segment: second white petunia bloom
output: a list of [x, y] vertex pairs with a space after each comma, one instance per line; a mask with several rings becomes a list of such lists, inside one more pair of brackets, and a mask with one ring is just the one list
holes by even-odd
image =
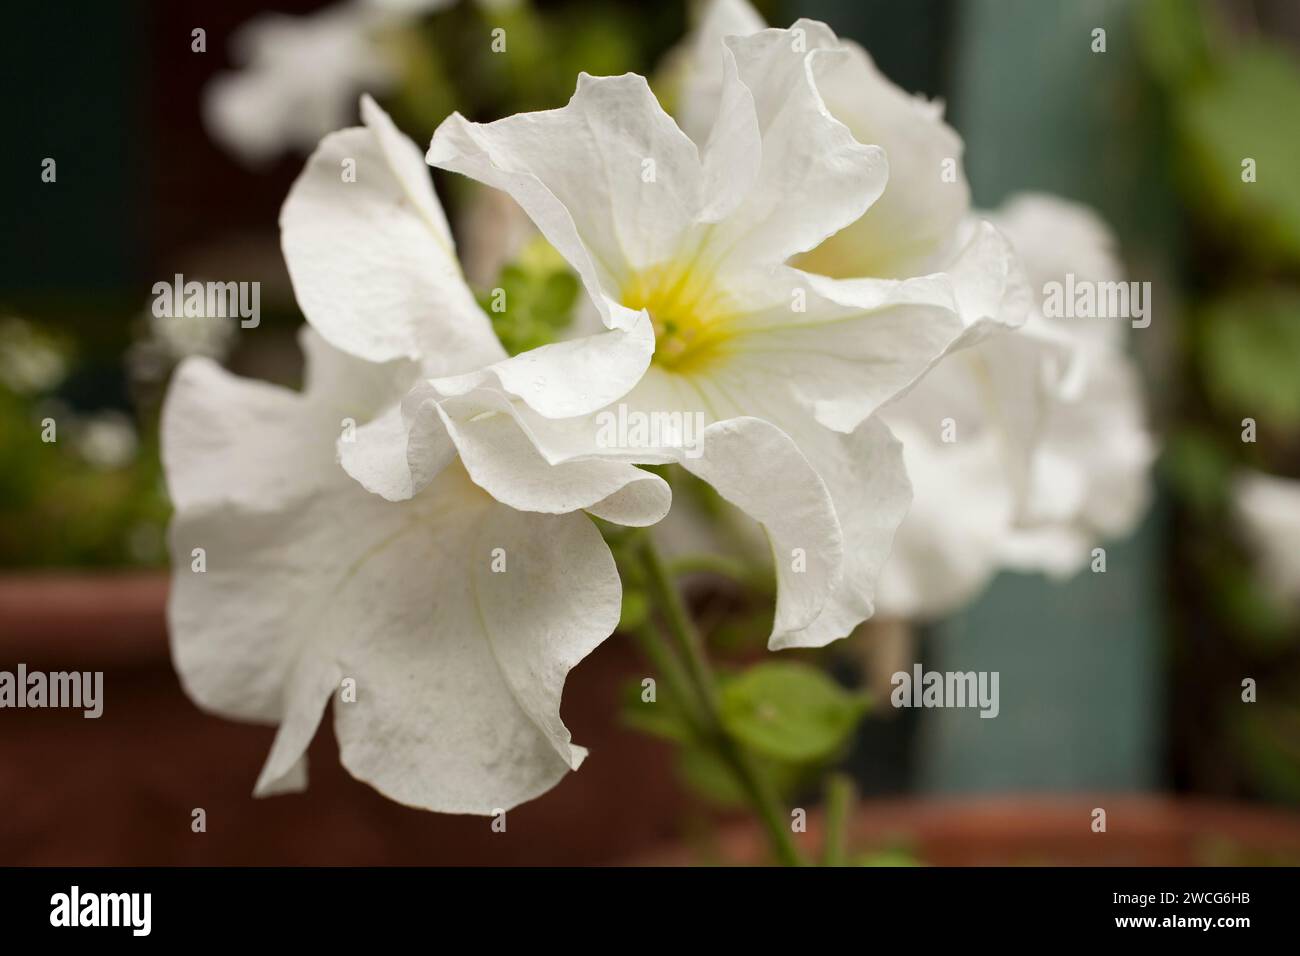
[[[1031, 281], [1015, 295], [1003, 295], [1001, 322], [983, 322], [984, 334], [963, 335], [920, 383], [883, 408], [880, 414], [901, 441], [915, 497], [880, 579], [878, 607], [889, 616], [930, 617], [949, 612], [972, 598], [1001, 567], [1069, 574], [1081, 567], [1098, 538], [1128, 532], [1144, 509], [1152, 450], [1135, 369], [1123, 351], [1122, 326], [1112, 319], [1049, 320], [1036, 309], [1036, 291], [1071, 272], [1091, 283], [1120, 280], [1108, 230], [1088, 210], [1050, 197], [1025, 195], [987, 219], [1015, 245]], [[942, 104], [907, 94], [881, 73], [866, 50], [819, 25], [798, 22], [806, 47], [834, 55], [834, 65], [816, 73], [817, 90], [827, 109], [862, 142], [879, 145], [890, 161], [890, 177], [881, 197], [843, 229], [794, 261], [800, 268], [844, 280], [841, 287], [881, 285], [881, 280], [957, 268], [973, 236], [989, 228], [972, 212], [959, 135], [944, 122]], [[715, 54], [730, 33], [761, 35], [762, 20], [745, 0], [713, 0], [682, 52], [680, 117], [696, 142], [705, 142], [708, 116], [719, 108], [722, 73]]]
[[[1155, 446], [1148, 431], [1138, 370], [1124, 350], [1124, 325], [1112, 318], [1051, 319], [1036, 309], [1026, 326], [1012, 334], [995, 337], [944, 360], [923, 384], [885, 413], [902, 440], [916, 491], [914, 507], [898, 533], [895, 551], [881, 579], [882, 610], [894, 617], [929, 618], [952, 612], [978, 595], [998, 571], [1008, 569], [1066, 577], [1083, 569], [1098, 542], [1129, 533], [1146, 509]], [[1122, 278], [1109, 231], [1089, 209], [1053, 197], [1024, 194], [992, 216], [1021, 252], [1030, 280], [1037, 290], [1072, 273], [1082, 282], [1116, 282]]]

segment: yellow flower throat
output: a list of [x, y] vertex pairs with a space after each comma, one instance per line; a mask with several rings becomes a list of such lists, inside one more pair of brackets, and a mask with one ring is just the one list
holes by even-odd
[[630, 309], [647, 309], [653, 324], [656, 342], [653, 362], [666, 369], [683, 373], [696, 371], [720, 354], [722, 348], [734, 333], [732, 326], [734, 313], [726, 297], [713, 286], [711, 277], [692, 267], [692, 263], [669, 261], [633, 274], [624, 285], [621, 295], [622, 303]]

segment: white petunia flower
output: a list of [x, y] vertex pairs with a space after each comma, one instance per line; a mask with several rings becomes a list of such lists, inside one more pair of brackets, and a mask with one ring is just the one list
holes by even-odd
[[216, 75], [204, 90], [202, 107], [205, 124], [214, 139], [252, 165], [265, 162], [287, 149], [309, 150], [326, 133], [350, 122], [358, 93], [385, 91], [397, 81], [396, 67], [380, 44], [380, 35], [405, 21], [449, 5], [454, 0], [346, 0], [304, 17], [273, 13], [261, 14], [242, 26], [231, 39], [232, 55], [240, 69]]
[[[1105, 318], [1051, 319], [1036, 312], [1017, 333], [994, 337], [945, 359], [922, 384], [883, 413], [902, 440], [915, 491], [913, 509], [900, 528], [880, 586], [880, 609], [891, 616], [927, 618], [952, 612], [978, 595], [999, 570], [1041, 571], [1061, 578], [1081, 570], [1098, 541], [1128, 534], [1147, 507], [1154, 444], [1148, 432], [1137, 370], [1123, 350], [1123, 325]], [[1116, 281], [1121, 277], [1108, 229], [1086, 208], [1051, 197], [1028, 195], [1016, 198], [991, 218], [1017, 247], [1035, 290], [1071, 271], [1084, 282]]]
[[[879, 585], [878, 606], [888, 616], [927, 617], [948, 612], [969, 601], [1002, 566], [1065, 575], [1079, 570], [1096, 538], [1128, 532], [1145, 506], [1152, 451], [1135, 372], [1122, 350], [1122, 327], [1114, 320], [1049, 320], [1035, 311], [1023, 326], [1007, 320], [989, 336], [967, 336], [912, 390], [882, 410], [883, 418], [901, 440], [914, 494], [912, 509], [900, 528]], [[862, 142], [879, 145], [890, 159], [890, 178], [882, 196], [858, 219], [794, 262], [803, 269], [853, 282], [945, 270], [979, 227], [970, 210], [970, 192], [961, 163], [963, 141], [943, 120], [941, 104], [907, 94], [883, 76], [860, 45], [810, 32], [809, 46], [836, 50], [836, 66], [817, 75], [817, 89], [828, 110]], [[1118, 278], [1108, 230], [1091, 213], [1049, 197], [1024, 197], [989, 219], [1017, 247], [1035, 289], [1069, 271], [1094, 281]], [[762, 22], [745, 0], [713, 0], [687, 46], [689, 63], [680, 114], [697, 143], [707, 134], [700, 120], [718, 103], [719, 73], [707, 58], [728, 33], [749, 31]], [[1005, 321], [1027, 307], [1018, 297], [1007, 297]]]
[[[1019, 323], [1026, 296], [1012, 249], [991, 226], [979, 223], [962, 234], [941, 268], [923, 275], [838, 281], [786, 265], [873, 209], [890, 176], [882, 149], [861, 143], [827, 109], [818, 90], [850, 66], [851, 55], [824, 24], [801, 20], [790, 30], [766, 30], [717, 44], [722, 70], [711, 130], [694, 142], [663, 111], [640, 76], [582, 77], [567, 107], [475, 125], [454, 114], [434, 134], [427, 161], [509, 192], [579, 275], [610, 332], [520, 355], [530, 374], [493, 367], [468, 375], [435, 378], [416, 389], [406, 403], [408, 423], [438, 413], [470, 468], [488, 469], [498, 444], [486, 437], [500, 414], [510, 416], [550, 464], [615, 458], [643, 462], [679, 461], [764, 525], [772, 544], [780, 587], [770, 647], [819, 646], [845, 635], [872, 613], [873, 584], [910, 497], [899, 446], [872, 413], [916, 382], [941, 355], [997, 325]], [[600, 425], [613, 410], [644, 421], [675, 415], [705, 423], [702, 455], [666, 442], [628, 442], [614, 449], [600, 439]], [[467, 446], [481, 443], [485, 453], [474, 467]]]
[[[169, 534], [174, 566], [169, 618], [173, 656], [187, 692], [201, 707], [231, 718], [275, 724], [280, 728], [255, 790], [263, 795], [305, 786], [305, 751], [332, 697], [341, 761], [353, 775], [401, 803], [438, 811], [489, 814], [544, 793], [586, 756], [560, 719], [560, 697], [567, 672], [613, 631], [619, 616], [622, 591], [611, 554], [585, 510], [628, 525], [652, 524], [668, 511], [669, 491], [662, 479], [623, 462], [549, 468], [529, 461], [485, 492], [456, 455], [411, 446], [423, 482], [418, 492], [385, 486], [386, 463], [370, 454], [401, 421], [398, 401], [418, 378], [473, 370], [505, 359], [488, 321], [460, 277], [446, 223], [418, 150], [368, 98], [361, 105], [366, 125], [325, 137], [287, 198], [281, 217], [284, 253], [299, 301], [313, 328], [303, 329], [307, 381], [301, 393], [233, 376], [206, 358], [189, 358], [177, 371], [163, 411], [163, 458], [176, 515]], [[356, 160], [356, 182], [340, 177], [340, 156]]]
[[[1145, 402], [1138, 368], [1125, 350], [1128, 325], [1123, 318], [1045, 317], [1036, 312], [1028, 327], [1031, 332], [1041, 323], [1047, 337], [1063, 338], [1071, 348], [1069, 366], [1045, 407], [1035, 448], [1023, 519], [1026, 524], [1040, 528], [1065, 527], [1076, 536], [1076, 555], [1067, 570], [1076, 570], [1085, 562], [1085, 551], [1100, 539], [1128, 535], [1146, 510], [1150, 499], [1149, 474], [1157, 449], [1148, 428]], [[1032, 286], [1041, 293], [1047, 283], [1062, 283], [1067, 273], [1095, 282], [1122, 281], [1124, 273], [1113, 255], [1114, 239], [1102, 220], [1087, 207], [1048, 195], [1024, 193], [1012, 198], [991, 217], [1021, 252]]]
[[189, 316], [156, 316], [152, 308], [146, 307], [140, 321], [147, 330], [146, 334], [131, 344], [127, 354], [127, 364], [133, 377], [142, 382], [159, 382], [165, 380], [171, 369], [179, 362], [189, 356], [202, 356], [220, 361], [227, 357], [234, 347], [238, 326], [233, 322]]
[[1256, 555], [1260, 577], [1275, 597], [1284, 604], [1300, 605], [1300, 481], [1253, 471], [1244, 471], [1238, 476], [1233, 488], [1234, 509], [1241, 523], [1244, 538]]

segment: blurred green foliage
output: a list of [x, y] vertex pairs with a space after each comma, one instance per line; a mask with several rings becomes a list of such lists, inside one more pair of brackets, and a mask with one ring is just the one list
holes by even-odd
[[1300, 179], [1295, 174], [1300, 165], [1300, 123], [1278, 121], [1278, 116], [1300, 117], [1300, 72], [1291, 53], [1260, 44], [1236, 51], [1216, 64], [1203, 81], [1190, 84], [1178, 101], [1179, 119], [1190, 155], [1188, 160], [1198, 167], [1198, 198], [1242, 238], [1249, 252], [1267, 259], [1290, 264], [1300, 263]]
[[[386, 38], [403, 70], [400, 88], [389, 104], [401, 124], [426, 140], [436, 126], [455, 109], [472, 119], [492, 120], [517, 112], [560, 107], [572, 96], [578, 74], [615, 75], [630, 71], [646, 74], [655, 57], [685, 32], [684, 11], [680, 4], [663, 4], [652, 18], [640, 18], [630, 8], [577, 2], [549, 4], [543, 10], [527, 2], [492, 7], [469, 3], [456, 4]], [[486, 46], [495, 55], [483, 55]]]
[[1216, 6], [1203, 0], [1148, 0], [1137, 8], [1138, 39], [1144, 66], [1161, 91], [1172, 122], [1187, 208], [1217, 229], [1229, 232], [1232, 242], [1250, 258], [1248, 271], [1258, 273], [1262, 267], [1300, 265], [1300, 180], [1293, 174], [1300, 162], [1300, 125], [1278, 119], [1300, 115], [1300, 68], [1293, 50], [1258, 36], [1235, 36], [1222, 20]]
[[578, 280], [558, 253], [539, 237], [527, 245], [519, 257], [504, 266], [493, 289], [480, 291], [478, 297], [480, 305], [491, 319], [494, 330], [508, 353], [514, 355], [556, 341], [571, 323], [579, 289]]
[[1238, 746], [1254, 779], [1267, 795], [1300, 804], [1300, 702], [1300, 688], [1293, 688], [1288, 701], [1262, 702], [1255, 706], [1244, 708], [1234, 708], [1228, 719]]
[[130, 417], [121, 412], [81, 413], [61, 398], [58, 389], [74, 362], [75, 352], [66, 338], [44, 333], [17, 319], [8, 319], [0, 327], [0, 448], [4, 449], [4, 467], [0, 469], [0, 567], [158, 565], [165, 559], [164, 530], [168, 513], [154, 433], [143, 436]]
[[[1180, 722], [1191, 785], [1246, 788], [1280, 799], [1300, 800], [1300, 762], [1293, 690], [1300, 686], [1300, 609], [1286, 607], [1263, 583], [1239, 529], [1233, 489], [1244, 468], [1300, 479], [1300, 178], [1300, 64], [1293, 49], [1269, 38], [1262, 5], [1229, 20], [1230, 7], [1205, 0], [1145, 0], [1136, 10], [1142, 60], [1168, 122], [1169, 152], [1186, 225], [1174, 419], [1161, 465], [1179, 510], [1173, 547], [1183, 584], [1172, 601], [1178, 625], [1175, 664], [1188, 699]], [[1256, 703], [1240, 704], [1241, 675], [1249, 675], [1271, 690]], [[1243, 438], [1244, 422], [1253, 422], [1254, 441]]]
[[1230, 291], [1205, 304], [1196, 320], [1199, 331], [1197, 363], [1203, 374], [1208, 396], [1216, 411], [1233, 420], [1252, 416], [1282, 434], [1295, 434], [1300, 428], [1300, 291], [1286, 288], [1256, 287]]

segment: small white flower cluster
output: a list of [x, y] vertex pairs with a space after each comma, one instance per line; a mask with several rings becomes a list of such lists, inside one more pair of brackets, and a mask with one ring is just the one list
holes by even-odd
[[65, 357], [53, 343], [42, 336], [26, 321], [13, 317], [0, 318], [0, 385], [20, 395], [31, 395], [51, 390], [61, 382], [67, 373], [67, 363]]
[[[305, 752], [329, 701], [346, 680], [353, 691], [333, 709], [342, 762], [353, 774], [399, 802], [443, 812], [491, 814], [543, 793], [585, 758], [559, 717], [566, 674], [614, 630], [622, 589], [610, 550], [588, 515], [635, 528], [657, 523], [671, 507], [669, 485], [642, 465], [677, 463], [762, 525], [778, 560], [772, 649], [821, 646], [847, 635], [888, 597], [899, 613], [927, 613], [925, 586], [953, 573], [945, 563], [1006, 562], [1003, 552], [969, 556], [989, 536], [1001, 549], [1014, 522], [1040, 521], [1081, 534], [1116, 531], [1092, 507], [1115, 493], [1047, 438], [1059, 414], [1072, 435], [1098, 410], [1080, 395], [1119, 358], [1040, 323], [1013, 236], [971, 211], [965, 178], [951, 174], [962, 145], [935, 105], [907, 96], [880, 75], [865, 52], [814, 20], [769, 30], [738, 0], [714, 3], [683, 55], [681, 125], [664, 112], [642, 76], [581, 77], [566, 107], [479, 124], [447, 117], [424, 155], [367, 96], [361, 126], [326, 135], [292, 189], [281, 213], [282, 247], [303, 314], [308, 380], [301, 394], [237, 378], [199, 356], [177, 371], [163, 414], [164, 460], [177, 515], [170, 535], [176, 568], [169, 610], [174, 656], [188, 691], [205, 709], [280, 726], [257, 789], [266, 794], [305, 784]], [[599, 324], [572, 337], [509, 357], [465, 282], [426, 163], [509, 193], [579, 277]], [[692, 443], [601, 440], [611, 409], [622, 415], [681, 415], [704, 426]], [[971, 428], [959, 472], [927, 444], [945, 416]], [[1126, 436], [1124, 477], [1107, 469], [1103, 481], [1141, 481], [1147, 446]], [[905, 463], [914, 467], [918, 510], [905, 519], [913, 495]], [[1100, 424], [1096, 440], [1122, 442]]]
[[1300, 481], [1246, 469], [1236, 477], [1232, 494], [1234, 510], [1241, 521], [1242, 533], [1258, 564], [1261, 578], [1272, 597], [1283, 606], [1300, 608]]
[[216, 75], [203, 92], [203, 118], [212, 137], [252, 166], [263, 163], [290, 149], [309, 150], [323, 134], [349, 122], [356, 96], [360, 90], [386, 91], [398, 78], [380, 43], [384, 32], [449, 4], [454, 0], [346, 0], [304, 17], [267, 12], [247, 22], [232, 38], [231, 47], [238, 69]]

